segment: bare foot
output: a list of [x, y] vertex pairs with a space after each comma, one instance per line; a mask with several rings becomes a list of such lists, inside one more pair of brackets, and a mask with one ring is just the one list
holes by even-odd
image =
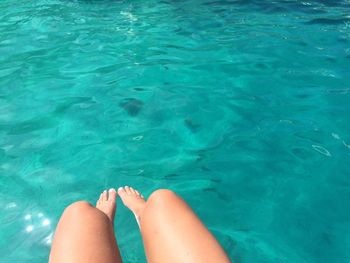
[[99, 200], [97, 201], [96, 208], [97, 208], [107, 215], [111, 222], [114, 223], [114, 219], [116, 208], [116, 198], [117, 194], [116, 190], [112, 188], [107, 193], [107, 190], [103, 191], [100, 196]]
[[133, 189], [133, 188], [126, 186], [124, 187], [120, 187], [118, 190], [118, 194], [121, 198], [125, 206], [129, 208], [134, 214], [138, 224], [141, 228], [140, 224], [141, 216], [144, 208], [146, 204], [146, 202], [144, 198], [138, 191]]

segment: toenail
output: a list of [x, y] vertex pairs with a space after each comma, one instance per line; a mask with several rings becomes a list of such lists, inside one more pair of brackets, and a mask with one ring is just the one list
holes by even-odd
[[110, 187], [109, 192], [115, 192], [117, 191], [113, 188], [111, 188]]

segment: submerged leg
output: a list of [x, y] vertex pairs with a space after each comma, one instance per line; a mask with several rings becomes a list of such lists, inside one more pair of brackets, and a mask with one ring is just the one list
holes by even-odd
[[170, 263], [229, 263], [230, 261], [223, 249], [214, 237], [188, 205], [178, 196], [169, 190], [158, 190], [153, 193], [147, 201], [136, 191], [130, 187], [118, 188], [118, 193], [124, 203], [135, 215], [139, 223], [146, 253], [148, 263], [161, 263], [165, 262]]
[[52, 245], [49, 262], [52, 263], [115, 263], [121, 263], [122, 261], [114, 234], [113, 224], [116, 207], [116, 191], [112, 189], [108, 193], [105, 190], [101, 195], [95, 207], [86, 202], [82, 201], [76, 202], [66, 208], [57, 226]]

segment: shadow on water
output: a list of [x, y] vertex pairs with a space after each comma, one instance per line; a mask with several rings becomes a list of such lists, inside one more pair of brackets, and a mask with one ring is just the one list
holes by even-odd
[[120, 103], [119, 106], [125, 110], [130, 116], [137, 116], [141, 110], [143, 106], [143, 102], [137, 99], [133, 98], [125, 98], [127, 99], [123, 99]]
[[314, 24], [327, 25], [340, 25], [345, 23], [350, 22], [350, 18], [346, 17], [342, 17], [338, 18], [321, 18], [313, 19], [305, 23], [307, 24], [314, 25]]

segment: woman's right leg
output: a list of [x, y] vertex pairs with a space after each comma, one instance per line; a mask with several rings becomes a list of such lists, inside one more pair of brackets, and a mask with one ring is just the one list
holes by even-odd
[[77, 202], [66, 208], [57, 226], [54, 237], [50, 254], [49, 263], [122, 263], [122, 261], [114, 233], [113, 224], [116, 207], [116, 191], [112, 188], [108, 194], [105, 190], [101, 195], [95, 207], [84, 201]]
[[146, 202], [138, 192], [131, 188], [127, 187], [118, 189], [118, 193], [125, 205], [133, 211], [139, 223], [146, 253], [148, 263], [195, 263], [229, 263], [230, 261], [223, 249], [214, 237], [188, 205], [178, 196], [169, 190], [158, 190], [153, 193]]

